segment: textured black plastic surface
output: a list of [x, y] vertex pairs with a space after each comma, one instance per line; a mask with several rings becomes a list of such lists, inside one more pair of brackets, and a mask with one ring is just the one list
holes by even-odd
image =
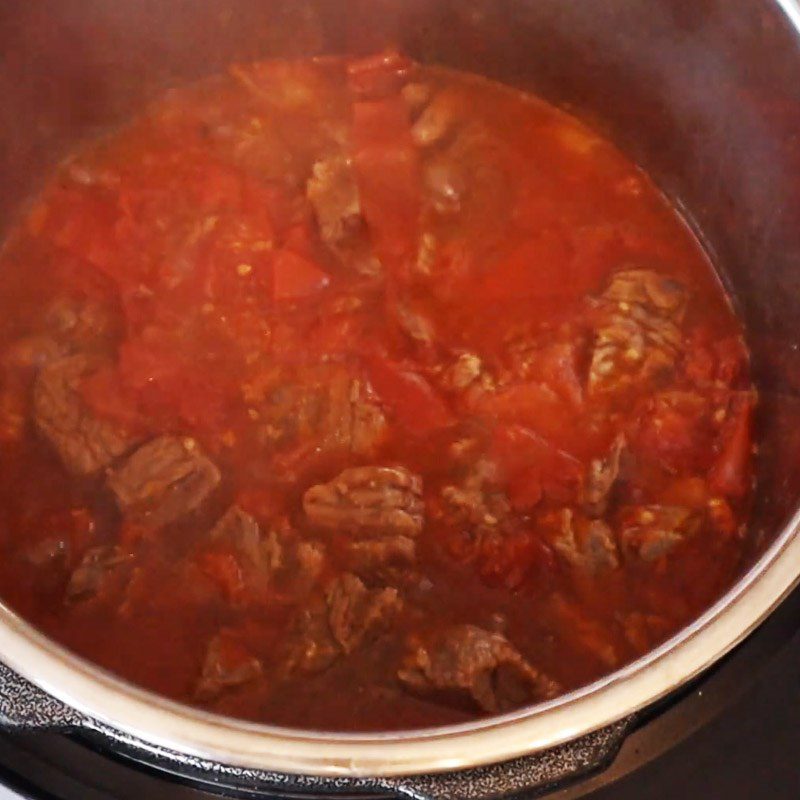
[[0, 720], [7, 725], [31, 730], [75, 732], [107, 749], [111, 748], [130, 759], [202, 782], [268, 793], [317, 792], [352, 792], [393, 794], [418, 800], [483, 800], [539, 790], [583, 775], [606, 764], [616, 752], [632, 719], [627, 719], [577, 740], [541, 753], [499, 764], [463, 771], [393, 779], [349, 778], [327, 778], [291, 775], [229, 766], [152, 746], [75, 711], [0, 664]]

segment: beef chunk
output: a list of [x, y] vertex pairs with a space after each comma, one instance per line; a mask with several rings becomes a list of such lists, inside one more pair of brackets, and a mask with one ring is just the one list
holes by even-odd
[[34, 416], [38, 429], [54, 448], [69, 471], [77, 475], [90, 475], [105, 467], [128, 450], [135, 444], [135, 439], [116, 425], [97, 417], [88, 409], [79, 392], [81, 380], [99, 366], [97, 362], [83, 355], [76, 355], [52, 362], [41, 371], [34, 386], [33, 401]]
[[387, 426], [383, 413], [367, 384], [353, 377], [340, 365], [323, 365], [301, 369], [277, 370], [266, 378], [263, 384], [246, 386], [245, 399], [254, 406], [260, 420], [260, 436], [268, 443], [283, 445], [313, 440], [321, 451], [348, 450], [359, 455], [370, 455], [386, 436]]
[[476, 382], [483, 375], [483, 367], [480, 357], [473, 353], [466, 352], [460, 354], [457, 358], [445, 371], [442, 376], [442, 386], [448, 391], [455, 393], [463, 392]]
[[415, 559], [416, 553], [416, 544], [413, 539], [403, 536], [387, 536], [389, 537], [360, 539], [349, 543], [347, 551], [348, 562], [352, 570], [361, 574], [375, 571], [388, 566], [410, 565]]
[[261, 662], [250, 653], [247, 648], [231, 636], [223, 633], [216, 636], [209, 642], [201, 670], [201, 674], [195, 689], [195, 696], [201, 700], [211, 700], [225, 690], [251, 682], [261, 676], [263, 671]]
[[123, 326], [119, 315], [111, 305], [84, 298], [74, 297], [64, 297], [52, 302], [47, 311], [45, 321], [46, 327], [61, 347], [71, 353], [84, 352], [107, 352], [111, 344], [120, 334]]
[[445, 519], [449, 525], [460, 527], [473, 533], [477, 539], [501, 533], [510, 516], [511, 506], [504, 492], [497, 485], [496, 465], [487, 459], [479, 459], [470, 468], [459, 484], [446, 486], [442, 489], [443, 511]]
[[234, 552], [249, 578], [262, 582], [268, 582], [273, 573], [281, 567], [284, 561], [284, 548], [275, 530], [263, 535], [256, 520], [235, 504], [221, 517], [212, 530], [210, 536], [212, 542], [225, 544]]
[[362, 216], [359, 193], [351, 160], [343, 155], [336, 155], [319, 161], [313, 166], [312, 175], [307, 184], [307, 196], [314, 210], [322, 240], [340, 259], [345, 266], [362, 275], [374, 277], [381, 273], [382, 265], [371, 251]]
[[361, 224], [361, 211], [359, 195], [351, 160], [343, 155], [338, 155], [318, 162], [313, 166], [312, 175], [307, 184], [307, 195], [316, 215], [322, 240], [329, 244], [337, 245], [350, 236]]
[[371, 466], [346, 469], [330, 482], [311, 487], [304, 495], [303, 506], [308, 520], [316, 527], [345, 531], [363, 535], [393, 535], [418, 536], [423, 526], [422, 479], [401, 466], [391, 467]]
[[316, 583], [322, 574], [325, 567], [326, 558], [325, 547], [321, 543], [313, 541], [300, 541], [294, 551], [294, 580], [295, 586], [301, 589], [307, 589]]
[[588, 519], [574, 514], [571, 509], [562, 509], [558, 514], [560, 525], [560, 531], [554, 541], [554, 546], [557, 552], [571, 565], [592, 574], [619, 566], [619, 557], [612, 530], [604, 521], [597, 519]]
[[43, 335], [35, 335], [18, 340], [8, 348], [3, 357], [3, 366], [11, 369], [24, 370], [38, 370], [50, 363], [68, 355], [68, 349], [51, 336]]
[[691, 509], [679, 506], [645, 505], [624, 507], [620, 512], [620, 543], [626, 555], [640, 558], [645, 561], [653, 561], [667, 554], [679, 544], [696, 533], [700, 526], [701, 517]]
[[371, 455], [385, 438], [387, 429], [386, 419], [369, 386], [363, 381], [339, 374], [338, 379], [330, 384], [327, 388], [328, 409], [323, 428], [323, 433], [326, 446], [341, 447], [359, 455]]
[[341, 654], [341, 649], [334, 637], [329, 624], [329, 612], [324, 602], [320, 601], [315, 603], [299, 612], [288, 635], [288, 650], [285, 666], [286, 673], [298, 672], [313, 674], [325, 671]]
[[385, 438], [387, 433], [387, 424], [384, 414], [373, 396], [369, 387], [361, 381], [355, 379], [350, 385], [348, 403], [342, 414], [343, 428], [348, 434], [350, 448], [353, 453], [367, 456], [373, 453]]
[[121, 511], [134, 520], [157, 527], [170, 523], [196, 509], [219, 483], [221, 476], [216, 466], [205, 456], [195, 441], [176, 437], [164, 436], [153, 440], [139, 448], [123, 463], [109, 474], [108, 484], [115, 495]]
[[593, 516], [601, 516], [606, 510], [610, 494], [619, 475], [622, 456], [627, 444], [625, 436], [620, 434], [615, 440], [607, 456], [603, 458], [593, 459], [590, 463], [583, 489], [583, 504], [585, 512]]
[[227, 543], [253, 561], [261, 560], [261, 547], [262, 541], [260, 528], [256, 520], [238, 506], [234, 505], [229, 508], [224, 515], [220, 518], [211, 531], [210, 537], [214, 541]]
[[455, 128], [460, 109], [458, 101], [454, 95], [446, 91], [442, 91], [435, 95], [421, 113], [412, 128], [411, 134], [415, 144], [420, 147], [429, 147], [440, 144], [450, 136]]
[[86, 599], [98, 594], [106, 580], [115, 572], [130, 562], [133, 556], [115, 545], [103, 545], [89, 549], [84, 555], [80, 563], [71, 574], [66, 589], [66, 599], [72, 602]]
[[428, 348], [432, 346], [435, 338], [435, 330], [432, 321], [406, 303], [398, 303], [395, 308], [395, 316], [400, 327], [410, 339], [420, 346]]
[[559, 692], [558, 685], [529, 664], [504, 636], [470, 625], [459, 625], [446, 630], [429, 644], [420, 647], [410, 654], [398, 674], [401, 681], [412, 691], [428, 694], [439, 694], [456, 699], [470, 699], [486, 712], [502, 712], [536, 700], [551, 698]]
[[651, 381], [671, 372], [677, 359], [682, 343], [680, 327], [683, 320], [688, 298], [685, 288], [672, 279], [648, 270], [635, 269], [616, 273], [597, 304], [595, 338], [588, 378], [588, 390], [590, 394], [617, 392], [631, 385]]
[[327, 594], [330, 627], [334, 637], [346, 654], [356, 649], [367, 637], [384, 627], [402, 605], [396, 589], [390, 588], [369, 590], [357, 576], [345, 572], [330, 588]]

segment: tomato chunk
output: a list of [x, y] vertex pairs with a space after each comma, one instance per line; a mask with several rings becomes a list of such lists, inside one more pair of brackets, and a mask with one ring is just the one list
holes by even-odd
[[373, 387], [382, 401], [390, 407], [401, 424], [411, 432], [419, 436], [423, 436], [436, 430], [453, 424], [454, 420], [453, 414], [445, 402], [421, 375], [398, 364], [378, 358], [370, 358], [367, 363], [367, 371]]
[[417, 249], [421, 203], [421, 177], [419, 157], [411, 137], [408, 109], [400, 94], [377, 100], [358, 101], [354, 104], [353, 123], [354, 160], [363, 215], [368, 225], [377, 255], [392, 273], [399, 278], [404, 278], [409, 264]]
[[273, 296], [276, 301], [298, 299], [309, 295], [328, 285], [330, 279], [327, 273], [310, 260], [289, 250], [282, 250], [275, 257], [273, 264]]
[[723, 446], [709, 474], [709, 483], [713, 490], [721, 494], [735, 498], [744, 496], [750, 488], [751, 429], [752, 425], [753, 399], [750, 394], [743, 393], [736, 396], [731, 405], [729, 421]]
[[500, 467], [509, 484], [509, 495], [512, 503], [516, 508], [523, 509], [536, 505], [543, 494], [554, 500], [564, 502], [575, 498], [580, 488], [584, 470], [583, 464], [571, 454], [557, 447], [534, 431], [522, 425], [500, 425], [494, 432], [491, 447], [491, 455]]

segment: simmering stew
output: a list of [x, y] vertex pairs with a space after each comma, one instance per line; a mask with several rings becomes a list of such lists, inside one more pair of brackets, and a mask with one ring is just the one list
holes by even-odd
[[701, 612], [737, 575], [746, 548], [745, 523], [751, 491], [751, 418], [755, 401], [741, 328], [701, 246], [647, 177], [609, 143], [570, 116], [532, 97], [468, 74], [417, 65], [392, 51], [364, 59], [283, 60], [231, 66], [228, 73], [171, 91], [126, 127], [81, 149], [63, 164], [7, 240], [0, 267], [2, 386], [0, 406], [0, 595], [45, 633], [101, 666], [166, 696], [238, 717], [305, 728], [390, 729], [458, 722], [546, 699], [597, 678], [648, 651]]

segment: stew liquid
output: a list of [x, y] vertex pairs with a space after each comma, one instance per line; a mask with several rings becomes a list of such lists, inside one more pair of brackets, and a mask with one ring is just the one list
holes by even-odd
[[52, 638], [108, 670], [161, 694], [229, 715], [295, 727], [344, 730], [396, 729], [457, 722], [543, 700], [591, 681], [640, 656], [699, 615], [736, 577], [746, 544], [744, 525], [752, 489], [750, 423], [755, 400], [741, 328], [698, 240], [641, 171], [590, 129], [542, 101], [474, 76], [411, 63], [395, 52], [360, 60], [274, 61], [231, 67], [228, 73], [171, 91], [127, 126], [65, 161], [6, 242], [0, 266], [0, 596]]

